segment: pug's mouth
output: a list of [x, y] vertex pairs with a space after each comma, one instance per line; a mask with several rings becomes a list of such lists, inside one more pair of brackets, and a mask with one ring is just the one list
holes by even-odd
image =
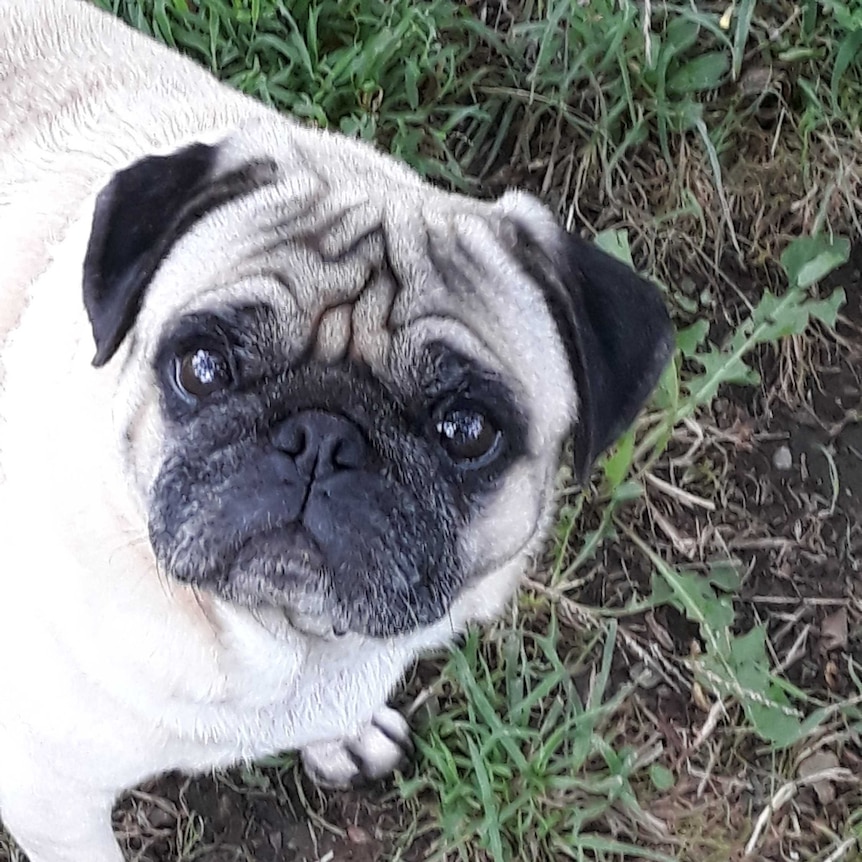
[[[156, 480], [150, 517], [150, 542], [161, 569], [174, 579], [269, 617], [284, 616], [296, 629], [319, 636], [337, 637], [345, 633], [385, 640], [437, 623], [447, 612], [465, 578], [456, 549], [456, 527], [452, 519], [440, 516], [443, 505], [406, 491], [385, 472], [365, 476], [343, 471], [321, 480], [299, 495], [291, 485], [281, 484], [270, 460], [241, 459], [234, 449], [218, 450], [225, 463], [192, 464], [178, 456], [169, 462]], [[208, 470], [217, 474], [207, 482], [198, 478]]]
[[340, 607], [332, 588], [333, 572], [327, 564], [324, 553], [311, 535], [299, 525], [293, 524], [247, 537], [241, 543], [216, 591], [231, 602], [248, 608], [271, 625], [273, 621], [286, 621], [290, 627], [310, 636], [326, 639], [341, 638], [352, 631], [357, 632], [357, 622], [345, 609]]

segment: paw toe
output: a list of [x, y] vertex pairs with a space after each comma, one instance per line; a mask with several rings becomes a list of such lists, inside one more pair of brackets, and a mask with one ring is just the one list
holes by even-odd
[[301, 755], [304, 770], [314, 783], [322, 787], [337, 789], [344, 789], [353, 785], [361, 776], [360, 768], [355, 758], [341, 740], [317, 743], [302, 750]]
[[309, 777], [321, 786], [344, 788], [367, 781], [377, 781], [406, 764], [414, 750], [407, 721], [397, 711], [385, 708], [374, 715], [370, 723], [353, 736], [309, 746], [302, 751], [303, 765]]

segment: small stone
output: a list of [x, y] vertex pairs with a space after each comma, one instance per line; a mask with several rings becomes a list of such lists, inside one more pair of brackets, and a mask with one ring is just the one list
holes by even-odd
[[793, 462], [793, 457], [790, 449], [787, 445], [782, 445], [775, 450], [772, 461], [774, 466], [777, 470], [786, 471], [792, 468]]
[[371, 843], [371, 837], [367, 831], [356, 825], [351, 824], [346, 827], [347, 836], [350, 842], [355, 845], [363, 845]]
[[821, 805], [828, 805], [836, 799], [836, 786], [831, 773], [839, 769], [840, 764], [837, 756], [834, 752], [827, 750], [821, 750], [809, 756], [799, 764], [798, 773], [800, 779], [812, 779], [825, 772], [824, 777], [810, 782]]
[[153, 805], [151, 809], [147, 812], [147, 819], [150, 826], [155, 829], [160, 829], [173, 828], [176, 824], [176, 816], [161, 806]]

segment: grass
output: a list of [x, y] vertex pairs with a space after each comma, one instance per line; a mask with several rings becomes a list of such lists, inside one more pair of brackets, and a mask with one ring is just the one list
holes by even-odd
[[629, 735], [622, 707], [634, 688], [632, 683], [611, 689], [611, 672], [617, 637], [615, 624], [596, 628], [572, 644], [551, 611], [540, 630], [499, 629], [482, 643], [474, 632], [444, 669], [436, 688], [457, 687], [459, 696], [423, 728], [418, 741], [423, 766], [417, 777], [400, 785], [407, 798], [427, 792], [439, 797], [440, 829], [447, 836], [446, 849], [433, 858], [474, 858], [478, 849], [495, 859], [535, 859], [578, 858], [585, 854], [612, 854], [629, 858], [668, 860], [670, 856], [638, 846], [636, 824], [666, 839], [664, 826], [640, 807], [636, 787], [668, 781], [666, 774], [654, 771], [663, 746], [653, 732]]
[[379, 142], [423, 173], [460, 185], [465, 179], [450, 150], [450, 135], [466, 120], [488, 118], [471, 99], [472, 87], [482, 75], [482, 69], [466, 71], [483, 33], [467, 9], [451, 2], [414, 3], [409, 0], [306, 0], [292, 3], [269, 0], [236, 3], [140, 2], [136, 0], [102, 0], [97, 4], [120, 15], [134, 26], [189, 54], [231, 85], [273, 107], [319, 125]]
[[[374, 139], [424, 174], [473, 191], [494, 193], [511, 183], [532, 187], [556, 206], [567, 225], [627, 226], [640, 264], [670, 283], [678, 280], [681, 254], [694, 272], [718, 279], [728, 250], [738, 267], [775, 261], [789, 239], [858, 221], [860, 177], [860, 12], [852, 0], [821, 0], [724, 3], [636, 4], [630, 0], [529, 0], [515, 13], [508, 4], [369, 0], [249, 0], [232, 4], [222, 0], [97, 0], [135, 25], [190, 54], [232, 85], [280, 109], [322, 125]], [[680, 296], [680, 311], [697, 318], [701, 296]]]
[[[856, 0], [779, 0], [636, 4], [627, 0], [525, 0], [521, 3], [386, 0], [96, 0], [137, 27], [190, 54], [235, 87], [308, 121], [375, 140], [429, 177], [476, 194], [495, 194], [511, 183], [532, 189], [551, 204], [568, 228], [592, 231], [599, 243], [662, 281], [679, 327], [678, 352], [648, 411], [598, 468], [588, 489], [574, 489], [564, 468], [557, 536], [541, 571], [529, 579], [510, 620], [467, 639], [426, 686], [412, 682], [419, 764], [382, 802], [410, 824], [387, 858], [456, 860], [777, 859], [847, 860], [859, 857], [862, 834], [860, 675], [860, 520], [852, 507], [859, 450], [841, 436], [860, 422], [854, 407], [827, 417], [818, 398], [853, 379], [862, 336], [853, 283], [821, 285], [862, 237], [862, 8]], [[793, 482], [753, 459], [778, 441], [795, 444], [800, 414], [813, 415], [829, 470], [825, 485], [811, 482], [816, 447]], [[200, 824], [186, 811], [175, 826], [182, 858], [199, 857]], [[237, 792], [259, 793], [263, 773], [247, 773]], [[320, 826], [322, 801], [307, 806]]]

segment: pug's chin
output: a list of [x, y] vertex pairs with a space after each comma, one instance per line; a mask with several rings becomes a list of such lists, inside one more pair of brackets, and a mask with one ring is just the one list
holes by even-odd
[[330, 640], [341, 638], [352, 630], [361, 633], [352, 627], [344, 612], [337, 607], [330, 589], [331, 577], [320, 554], [312, 543], [295, 531], [282, 531], [253, 536], [244, 541], [226, 570], [217, 578], [192, 578], [195, 588], [212, 594], [228, 604], [245, 610], [272, 634], [286, 637], [297, 631], [309, 636]]
[[[162, 570], [173, 579], [220, 600], [224, 604], [248, 610], [257, 617], [283, 629], [282, 619], [294, 630], [318, 638], [335, 639], [350, 634], [361, 638], [388, 639], [413, 633], [439, 621], [448, 611], [451, 597], [409, 565], [374, 568], [366, 566], [364, 559], [339, 561], [335, 552], [322, 548], [298, 526], [289, 525], [236, 538], [228, 535], [221, 538], [221, 553], [213, 553], [212, 545], [187, 543], [182, 553], [162, 554]], [[153, 546], [159, 559], [158, 545]]]
[[329, 614], [310, 614], [286, 606], [266, 604], [255, 604], [232, 601], [232, 604], [246, 607], [251, 616], [262, 628], [275, 637], [284, 640], [289, 639], [297, 633], [316, 640], [335, 642], [345, 641], [351, 635], [357, 634], [337, 626]]
[[326, 594], [327, 573], [300, 561], [281, 560], [278, 564], [276, 579], [255, 571], [256, 567], [235, 563], [231, 568], [223, 585], [218, 591], [222, 599], [249, 610], [254, 618], [275, 635], [286, 634], [288, 630], [298, 631], [306, 635], [327, 640], [339, 639], [353, 630], [350, 623]]

